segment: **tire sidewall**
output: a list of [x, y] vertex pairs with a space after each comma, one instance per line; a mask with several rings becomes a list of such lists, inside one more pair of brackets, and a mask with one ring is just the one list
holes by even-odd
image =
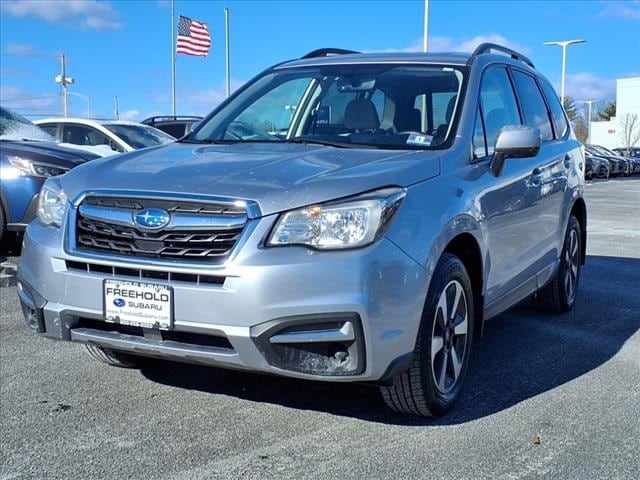
[[[577, 297], [579, 281], [581, 273], [582, 243], [580, 224], [575, 216], [571, 215], [568, 224], [564, 239], [561, 259], [560, 272], [560, 282], [559, 286], [564, 304], [564, 307], [568, 310], [575, 304]], [[576, 232], [578, 244], [577, 259], [577, 271], [573, 296], [570, 298], [566, 290], [564, 280], [568, 267], [565, 261], [565, 257], [569, 244], [570, 235], [572, 231]]]
[[[431, 410], [438, 414], [442, 414], [451, 408], [459, 396], [464, 382], [469, 361], [473, 336], [474, 310], [474, 302], [470, 279], [462, 262], [456, 257], [452, 255], [445, 255], [440, 261], [435, 271], [427, 296], [421, 322], [420, 339], [420, 354], [418, 360], [420, 364], [421, 381]], [[468, 322], [467, 338], [460, 375], [454, 388], [445, 394], [439, 391], [433, 378], [431, 360], [432, 335], [435, 319], [435, 314], [439, 298], [443, 290], [452, 280], [457, 280], [463, 287], [467, 302]]]

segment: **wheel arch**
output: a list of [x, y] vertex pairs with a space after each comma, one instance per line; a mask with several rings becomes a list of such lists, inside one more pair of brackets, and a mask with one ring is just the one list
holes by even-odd
[[576, 217], [580, 226], [581, 234], [582, 251], [581, 254], [581, 264], [584, 265], [586, 260], [587, 231], [587, 213], [586, 204], [583, 198], [579, 197], [574, 203], [571, 210], [571, 215]]
[[476, 338], [481, 338], [483, 331], [483, 308], [484, 304], [483, 293], [483, 270], [482, 255], [479, 243], [471, 233], [467, 232], [463, 232], [451, 239], [444, 249], [443, 253], [448, 253], [454, 255], [460, 259], [464, 265], [471, 281], [474, 303], [474, 330]]

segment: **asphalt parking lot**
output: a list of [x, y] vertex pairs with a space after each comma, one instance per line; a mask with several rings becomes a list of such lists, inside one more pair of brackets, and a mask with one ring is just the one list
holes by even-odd
[[[402, 416], [388, 412], [375, 388], [358, 385], [337, 385], [299, 381], [171, 363], [159, 363], [141, 370], [114, 369], [91, 359], [81, 346], [38, 338], [25, 328], [10, 273], [0, 287], [0, 407], [2, 464], [0, 479], [379, 479], [408, 479], [638, 478], [640, 462], [640, 177], [591, 182], [586, 186], [589, 215], [588, 259], [582, 275], [578, 301], [573, 311], [560, 317], [540, 314], [526, 303], [490, 322], [484, 339], [476, 344], [463, 398], [452, 413], [438, 421]], [[16, 262], [15, 249], [9, 252], [9, 265]]]

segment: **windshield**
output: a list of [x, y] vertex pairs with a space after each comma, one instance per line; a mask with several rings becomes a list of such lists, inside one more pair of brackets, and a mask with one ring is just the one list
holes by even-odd
[[57, 140], [45, 131], [20, 115], [10, 111], [4, 108], [0, 107], [0, 139], [7, 140], [25, 140], [48, 141], [54, 142]]
[[124, 124], [104, 124], [105, 127], [129, 145], [135, 149], [139, 149], [158, 145], [173, 142], [175, 138], [155, 128], [146, 125]]
[[437, 148], [453, 135], [454, 120], [461, 95], [463, 70], [442, 66], [352, 64], [311, 67], [275, 69], [258, 78], [234, 97], [213, 116], [204, 121], [185, 141], [211, 143], [256, 142], [286, 142], [315, 143], [345, 147], [355, 147], [419, 149]]
[[597, 145], [599, 146], [594, 146], [596, 149], [597, 150], [605, 154], [606, 155], [615, 156], [619, 156], [619, 154], [612, 151], [604, 147]]

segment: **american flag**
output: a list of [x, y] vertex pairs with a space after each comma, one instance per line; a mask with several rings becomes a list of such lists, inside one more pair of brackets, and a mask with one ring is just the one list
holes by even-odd
[[179, 22], [176, 49], [176, 52], [196, 56], [207, 56], [211, 43], [209, 32], [206, 24], [196, 21], [186, 17], [180, 16]]

